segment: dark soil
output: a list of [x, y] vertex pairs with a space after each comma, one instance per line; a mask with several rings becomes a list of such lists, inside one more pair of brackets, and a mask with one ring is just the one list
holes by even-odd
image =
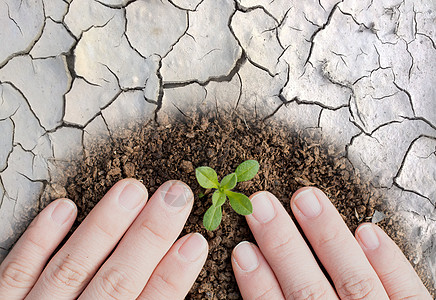
[[238, 184], [237, 190], [248, 195], [260, 190], [267, 190], [273, 192], [289, 212], [289, 198], [299, 187], [314, 185], [325, 191], [339, 211], [346, 223], [353, 232], [360, 222], [370, 221], [379, 198], [366, 182], [362, 182], [348, 161], [335, 153], [333, 145], [321, 144], [315, 136], [299, 133], [279, 124], [265, 123], [260, 121], [247, 123], [238, 118], [227, 120], [200, 117], [196, 120], [190, 120], [167, 126], [143, 125], [132, 131], [125, 130], [110, 142], [96, 142], [83, 161], [64, 173], [67, 196], [75, 201], [79, 209], [79, 215], [75, 227], [81, 222], [112, 185], [122, 178], [131, 177], [141, 180], [149, 190], [150, 195], [165, 181], [175, 179], [184, 181], [192, 188], [195, 198], [193, 210], [182, 233], [199, 232], [208, 239], [210, 248], [208, 261], [186, 299], [241, 299], [232, 270], [230, 256], [235, 245], [244, 240], [254, 241], [244, 218], [234, 213], [228, 204], [224, 205], [223, 220], [218, 229], [212, 232], [206, 231], [202, 224], [202, 217], [211, 202], [211, 194], [199, 200], [198, 195], [207, 192], [196, 183], [195, 167], [206, 165], [215, 169], [220, 178], [229, 173], [233, 172], [238, 164], [247, 159], [259, 160], [261, 170], [252, 181]]

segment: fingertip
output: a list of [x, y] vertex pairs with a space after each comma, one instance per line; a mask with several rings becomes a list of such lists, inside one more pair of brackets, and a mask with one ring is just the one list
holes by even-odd
[[53, 208], [50, 215], [51, 216], [51, 220], [60, 226], [64, 225], [66, 223], [71, 223], [71, 221], [75, 219], [77, 215], [77, 207], [74, 202], [69, 199], [63, 198], [62, 198], [55, 201], [54, 202]]
[[186, 261], [194, 262], [200, 259], [204, 254], [208, 252], [208, 244], [206, 240], [202, 234], [195, 232], [197, 233], [192, 233], [187, 235], [182, 244], [178, 250], [178, 252]]
[[232, 259], [234, 263], [239, 269], [240, 271], [245, 272], [251, 272], [256, 270], [259, 265], [259, 259], [255, 249], [255, 246], [251, 243], [247, 241], [242, 241], [233, 249], [232, 254]]
[[60, 198], [55, 200], [57, 201], [55, 202], [61, 202], [68, 203], [69, 206], [70, 204], [73, 208], [73, 209], [77, 211], [77, 207], [74, 201], [68, 198]]
[[295, 191], [291, 197], [290, 203], [291, 202], [292, 204], [295, 200], [297, 198], [302, 197], [300, 196], [308, 191], [313, 189], [313, 187], [302, 187], [300, 188], [296, 191]]
[[277, 198], [271, 193], [266, 191], [260, 191], [250, 196], [250, 200], [252, 204], [253, 208], [252, 214], [247, 216], [247, 220], [252, 219], [251, 216], [260, 224], [266, 224], [273, 220], [277, 215], [277, 210], [274, 203], [278, 202]]
[[142, 182], [134, 178], [126, 178], [121, 180], [116, 183], [117, 187], [119, 185], [124, 187], [130, 184], [132, 184], [139, 188], [145, 194], [145, 198], [148, 198], [148, 190]]
[[249, 198], [251, 201], [259, 196], [266, 196], [268, 197], [272, 195], [273, 196], [274, 196], [273, 194], [267, 191], [258, 191], [254, 193], [249, 196]]

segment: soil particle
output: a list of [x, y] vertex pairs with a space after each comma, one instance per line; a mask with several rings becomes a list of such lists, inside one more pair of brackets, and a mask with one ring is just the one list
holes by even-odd
[[[238, 243], [245, 240], [255, 242], [244, 217], [237, 215], [226, 202], [223, 208], [223, 220], [218, 229], [212, 232], [206, 231], [201, 223], [203, 215], [211, 203], [211, 193], [198, 185], [195, 178], [195, 168], [201, 166], [210, 166], [216, 170], [220, 178], [234, 171], [243, 160], [252, 159], [259, 161], [261, 167], [257, 176], [251, 181], [238, 184], [236, 191], [249, 195], [260, 190], [267, 190], [275, 194], [290, 214], [289, 199], [296, 190], [304, 186], [316, 186], [324, 191], [339, 211], [345, 222], [353, 232], [360, 223], [369, 221], [381, 197], [369, 185], [368, 181], [362, 181], [347, 159], [338, 155], [328, 141], [320, 142], [316, 136], [306, 133], [296, 132], [282, 124], [260, 122], [249, 122], [236, 118], [227, 120], [204, 117], [165, 126], [157, 126], [149, 124], [119, 134], [109, 143], [95, 142], [82, 162], [70, 168], [62, 180], [66, 188], [66, 196], [75, 201], [79, 210], [78, 218], [73, 229], [81, 222], [112, 185], [122, 178], [131, 177], [139, 179], [148, 188], [150, 196], [164, 181], [176, 179], [186, 182], [192, 189], [195, 197], [193, 210], [182, 233], [199, 232], [208, 239], [210, 250], [208, 260], [186, 299], [241, 299], [231, 266], [231, 252]], [[200, 200], [199, 194], [206, 194]]]

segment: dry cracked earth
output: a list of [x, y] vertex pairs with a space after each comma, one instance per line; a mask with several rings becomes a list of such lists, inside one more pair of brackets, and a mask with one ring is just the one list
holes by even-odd
[[129, 121], [169, 123], [179, 115], [190, 116], [199, 105], [223, 115], [234, 110], [244, 118], [277, 119], [302, 130], [320, 132], [375, 187], [383, 192], [392, 213], [401, 217], [410, 242], [416, 251], [410, 259], [415, 263], [424, 262], [435, 272], [436, 268], [436, 68], [436, 2], [425, 0], [316, 0], [94, 0], [0, 0], [0, 262], [39, 208], [43, 191], [55, 181], [57, 170], [72, 157], [85, 153], [93, 138], [112, 136]]

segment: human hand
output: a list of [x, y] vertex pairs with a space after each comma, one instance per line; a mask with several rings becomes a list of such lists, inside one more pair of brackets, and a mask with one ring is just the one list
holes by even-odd
[[430, 295], [399, 248], [378, 226], [371, 224], [362, 224], [358, 228], [354, 239], [338, 212], [323, 192], [315, 188], [304, 188], [297, 191], [291, 199], [291, 209], [316, 255], [331, 279], [332, 284], [324, 273], [295, 225], [277, 198], [269, 192], [259, 192], [251, 196], [253, 207], [253, 215], [245, 216], [259, 247], [247, 242], [240, 243], [234, 250], [232, 256], [232, 265], [243, 299], [398, 299], [431, 299]]
[[77, 209], [72, 201], [63, 199], [52, 202], [37, 216], [0, 266], [0, 299], [119, 299], [183, 299], [190, 289], [206, 260], [208, 249], [207, 241], [199, 234], [189, 234], [176, 241], [192, 208], [193, 194], [187, 185], [179, 181], [169, 181], [163, 184], [147, 202], [148, 192], [141, 183], [132, 179], [118, 181], [95, 207], [63, 246], [46, 265], [53, 252], [71, 228], [77, 213]]

